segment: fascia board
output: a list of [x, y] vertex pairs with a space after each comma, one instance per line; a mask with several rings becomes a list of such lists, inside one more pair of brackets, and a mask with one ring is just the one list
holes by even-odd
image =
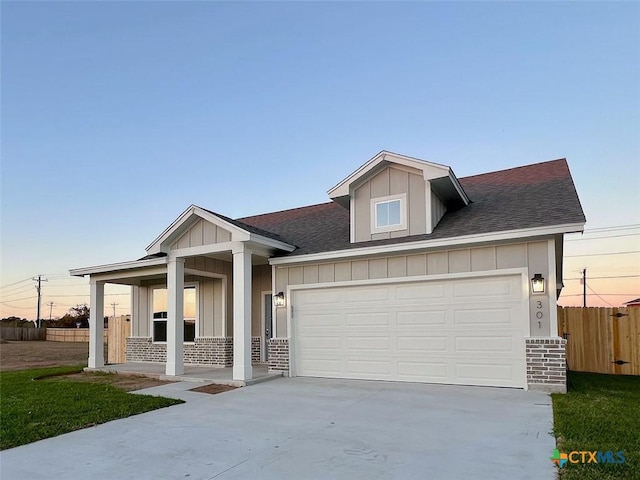
[[168, 261], [168, 257], [162, 257], [160, 258], [123, 262], [87, 267], [69, 270], [70, 275], [82, 277], [88, 275], [113, 272], [160, 265], [165, 265]]

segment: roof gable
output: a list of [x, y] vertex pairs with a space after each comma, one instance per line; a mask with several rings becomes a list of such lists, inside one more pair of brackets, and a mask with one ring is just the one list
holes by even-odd
[[202, 208], [192, 204], [146, 248], [147, 254], [151, 255], [175, 249], [219, 243], [230, 242], [256, 241], [269, 244], [286, 251], [292, 251], [295, 247], [286, 243], [276, 234], [262, 230]]
[[447, 166], [410, 157], [386, 151], [382, 151], [376, 155], [328, 191], [328, 195], [331, 199], [344, 206], [348, 206], [348, 199], [354, 189], [370, 178], [388, 166], [398, 166], [422, 173], [424, 179], [432, 181], [432, 187], [441, 198], [452, 203], [460, 203], [465, 205], [469, 203], [469, 199], [463, 189], [451, 168]]

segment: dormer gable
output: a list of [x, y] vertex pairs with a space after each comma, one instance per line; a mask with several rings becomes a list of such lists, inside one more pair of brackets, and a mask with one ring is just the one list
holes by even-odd
[[468, 205], [470, 201], [450, 167], [389, 152], [382, 151], [327, 192], [330, 198], [350, 210], [350, 239], [351, 243], [431, 233], [447, 210], [452, 210]]

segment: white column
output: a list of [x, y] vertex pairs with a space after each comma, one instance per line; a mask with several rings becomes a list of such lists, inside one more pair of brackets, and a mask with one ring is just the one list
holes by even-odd
[[92, 279], [90, 281], [90, 301], [89, 338], [89, 349], [88, 368], [100, 368], [104, 367], [104, 341], [103, 337], [104, 333], [104, 282], [98, 282]]
[[167, 268], [167, 345], [166, 375], [180, 375], [184, 374], [183, 355], [184, 323], [183, 318], [184, 288], [184, 258], [174, 258], [169, 260]]
[[242, 245], [233, 251], [233, 344], [234, 348], [233, 365], [233, 380], [248, 380], [252, 378], [251, 350], [251, 273], [251, 252]]

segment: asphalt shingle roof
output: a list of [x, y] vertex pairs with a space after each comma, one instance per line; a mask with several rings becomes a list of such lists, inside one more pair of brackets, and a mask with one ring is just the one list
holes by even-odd
[[416, 235], [395, 239], [350, 243], [349, 234], [349, 211], [336, 203], [331, 202], [237, 219], [237, 226], [246, 225], [271, 234], [271, 238], [276, 238], [297, 247], [293, 252], [279, 256], [290, 256], [431, 239], [443, 239], [461, 236], [586, 222], [566, 160], [560, 159], [541, 163], [458, 179], [473, 203], [454, 211], [447, 211], [432, 233], [428, 235]]

